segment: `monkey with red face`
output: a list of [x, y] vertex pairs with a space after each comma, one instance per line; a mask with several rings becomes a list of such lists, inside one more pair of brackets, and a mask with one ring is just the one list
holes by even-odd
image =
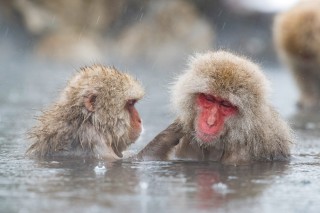
[[293, 140], [290, 128], [269, 103], [267, 99], [269, 83], [258, 66], [246, 59], [224, 51], [208, 52], [204, 54], [198, 54], [190, 60], [189, 69], [179, 77], [172, 89], [172, 102], [178, 116], [177, 120], [143, 149], [138, 156], [143, 159], [158, 159], [162, 160], [175, 158], [182, 159], [219, 161], [225, 164], [247, 164], [254, 161], [262, 161], [285, 160], [290, 157], [290, 145]]
[[38, 118], [39, 122], [29, 133], [30, 139], [33, 143], [28, 150], [26, 154], [40, 158], [47, 157], [72, 156], [84, 157], [101, 158], [109, 160], [116, 160], [122, 158], [122, 152], [139, 137], [142, 127], [140, 116], [134, 105], [139, 100], [143, 97], [144, 93], [142, 87], [134, 78], [127, 74], [123, 73], [112, 67], [107, 67], [100, 65], [92, 65], [94, 66], [82, 68], [69, 82], [67, 86], [63, 91], [58, 101], [47, 110]]

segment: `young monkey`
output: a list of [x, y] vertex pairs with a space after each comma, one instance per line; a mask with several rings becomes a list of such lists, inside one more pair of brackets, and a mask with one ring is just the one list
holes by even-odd
[[204, 54], [198, 54], [191, 59], [189, 69], [180, 76], [173, 87], [172, 94], [172, 102], [177, 115], [177, 120], [143, 149], [138, 156], [142, 159], [158, 159], [162, 160], [175, 158], [197, 160], [211, 160], [233, 165], [246, 164], [256, 161], [262, 161], [285, 160], [289, 158], [290, 154], [289, 146], [293, 140], [289, 126], [279, 116], [267, 99], [269, 83], [258, 66], [246, 59], [224, 51], [208, 52]]
[[288, 64], [300, 90], [300, 97], [298, 105], [301, 110], [309, 111], [313, 110], [318, 111], [320, 110], [320, 12], [320, 0], [303, 0], [293, 8], [276, 16], [274, 23], [274, 41], [279, 54], [285, 63]]
[[142, 124], [138, 112], [135, 107], [135, 103], [143, 97], [144, 93], [142, 86], [130, 75], [123, 73], [112, 67], [105, 67], [101, 65], [92, 65], [94, 66], [81, 68], [81, 70], [73, 76], [57, 101], [38, 118], [39, 123], [29, 132], [29, 136], [33, 143], [26, 153], [29, 155], [42, 158], [45, 157], [70, 156], [101, 158], [112, 160], [122, 159], [122, 152], [139, 137], [142, 129]]

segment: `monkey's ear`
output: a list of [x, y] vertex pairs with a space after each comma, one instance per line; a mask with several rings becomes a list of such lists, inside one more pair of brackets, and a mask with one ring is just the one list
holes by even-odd
[[84, 97], [84, 105], [85, 107], [88, 111], [93, 112], [95, 111], [95, 104], [97, 95], [95, 94], [89, 94], [89, 95]]

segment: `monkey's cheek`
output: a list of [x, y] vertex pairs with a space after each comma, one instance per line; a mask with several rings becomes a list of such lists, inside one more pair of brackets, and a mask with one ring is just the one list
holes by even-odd
[[132, 131], [131, 132], [129, 136], [130, 139], [133, 144], [140, 136], [143, 130], [143, 128], [139, 128], [141, 129], [137, 129]]

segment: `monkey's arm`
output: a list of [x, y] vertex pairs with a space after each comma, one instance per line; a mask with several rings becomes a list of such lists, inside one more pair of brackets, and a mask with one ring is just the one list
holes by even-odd
[[167, 160], [169, 154], [172, 149], [177, 145], [184, 134], [182, 130], [182, 125], [176, 120], [164, 130], [160, 133], [142, 150], [135, 156], [135, 159], [142, 160]]

